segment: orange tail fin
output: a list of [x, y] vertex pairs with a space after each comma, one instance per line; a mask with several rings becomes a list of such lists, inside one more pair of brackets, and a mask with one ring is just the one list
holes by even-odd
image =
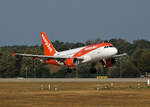
[[47, 56], [52, 56], [57, 52], [50, 41], [49, 40], [45, 32], [42, 32], [41, 34], [42, 42], [44, 50], [44, 54]]

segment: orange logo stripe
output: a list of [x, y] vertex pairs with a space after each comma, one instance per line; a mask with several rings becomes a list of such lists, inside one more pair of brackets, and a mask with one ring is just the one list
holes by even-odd
[[105, 46], [111, 46], [113, 44], [107, 43], [101, 43], [99, 44], [91, 45], [86, 47], [82, 49], [73, 56], [74, 57], [79, 57], [84, 55], [98, 48]]

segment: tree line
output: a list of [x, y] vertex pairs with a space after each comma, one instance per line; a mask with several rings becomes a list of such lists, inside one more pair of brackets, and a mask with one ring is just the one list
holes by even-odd
[[[5, 78], [12, 77], [12, 78], [17, 77], [27, 77], [25, 76], [32, 77], [36, 77], [40, 78], [44, 77], [48, 78], [59, 77], [66, 77], [64, 78], [71, 77], [94, 77], [98, 75], [106, 75], [110, 77], [140, 77], [141, 75], [145, 75], [146, 72], [150, 73], [150, 41], [142, 39], [138, 40], [134, 40], [132, 43], [127, 41], [123, 39], [110, 39], [109, 42], [113, 44], [119, 51], [118, 54], [125, 53], [127, 53], [127, 56], [118, 58], [116, 60], [117, 63], [112, 67], [111, 68], [103, 67], [103, 65], [99, 62], [92, 62], [81, 65], [78, 66], [76, 70], [74, 70], [70, 73], [66, 73], [66, 68], [64, 67], [57, 67], [49, 65], [44, 64], [39, 60], [38, 59], [34, 60], [31, 58], [20, 57], [16, 57], [12, 56], [13, 51], [14, 52], [18, 53], [39, 54], [44, 54], [43, 51], [43, 46], [37, 46], [39, 45], [31, 46], [6, 46], [0, 47], [0, 76], [1, 78]], [[106, 40], [102, 40], [100, 38], [93, 40], [89, 40], [84, 43], [62, 42], [57, 40], [53, 42], [53, 44], [57, 51], [62, 51], [79, 47], [103, 42], [107, 42]]]

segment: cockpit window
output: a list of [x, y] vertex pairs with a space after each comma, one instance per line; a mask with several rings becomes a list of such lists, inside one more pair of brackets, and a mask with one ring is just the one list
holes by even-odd
[[108, 48], [108, 46], [104, 46], [104, 48]]
[[113, 47], [112, 45], [110, 46], [104, 46], [104, 48]]

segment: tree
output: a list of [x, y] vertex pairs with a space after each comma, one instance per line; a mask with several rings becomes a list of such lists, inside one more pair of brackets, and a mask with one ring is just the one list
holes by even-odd
[[142, 69], [142, 67], [140, 62], [141, 60], [141, 56], [143, 52], [143, 49], [137, 48], [133, 53], [130, 58], [132, 63], [137, 67], [140, 72], [144, 71]]
[[145, 72], [149, 72], [150, 74], [150, 49], [148, 50], [149, 49], [145, 50], [144, 50], [141, 55], [140, 62], [139, 62], [141, 66], [143, 72], [145, 75]]
[[[37, 46], [39, 45], [31, 46], [22, 45], [20, 46], [8, 46], [0, 47], [0, 77], [16, 77], [21, 76], [25, 77], [26, 69], [27, 68], [29, 72], [30, 77], [34, 77], [35, 71], [38, 78], [39, 77], [76, 77], [76, 73], [75, 69], [72, 73], [68, 74], [65, 74], [65, 70], [62, 66], [60, 69], [56, 70], [54, 67], [45, 65], [46, 64], [41, 63], [39, 59], [33, 60], [32, 59], [32, 58], [21, 58], [12, 57], [11, 53], [15, 52], [18, 53], [39, 54], [43, 54], [43, 46]], [[119, 53], [124, 53], [124, 52], [128, 53], [129, 57], [129, 59], [121, 64], [121, 69], [122, 75], [125, 77], [129, 77], [131, 73], [132, 74], [134, 75], [145, 74], [145, 72], [149, 72], [150, 70], [150, 64], [149, 60], [150, 56], [150, 41], [144, 40], [136, 40], [131, 43], [123, 39], [110, 39], [111, 43], [119, 50]], [[120, 75], [120, 66], [113, 66], [112, 69], [106, 70], [108, 69], [103, 69], [102, 65], [97, 62], [96, 61], [93, 67], [91, 63], [80, 65], [77, 68], [79, 78], [80, 77], [94, 77], [96, 76], [96, 70], [99, 71], [105, 71], [109, 72], [107, 74], [111, 77], [119, 77]], [[105, 42], [99, 38], [95, 40], [90, 40], [85, 43], [62, 42], [57, 40], [53, 42], [53, 44], [57, 51], [62, 51], [83, 46], [93, 44]], [[52, 71], [59, 71], [55, 73], [49, 73]], [[91, 71], [95, 72], [94, 75], [90, 72]]]
[[150, 41], [142, 39], [140, 40], [134, 40], [133, 43], [134, 47], [137, 48], [143, 49], [148, 48], [150, 48]]
[[140, 75], [140, 73], [137, 67], [129, 60], [129, 61], [123, 63], [121, 66], [122, 77], [139, 77]]

